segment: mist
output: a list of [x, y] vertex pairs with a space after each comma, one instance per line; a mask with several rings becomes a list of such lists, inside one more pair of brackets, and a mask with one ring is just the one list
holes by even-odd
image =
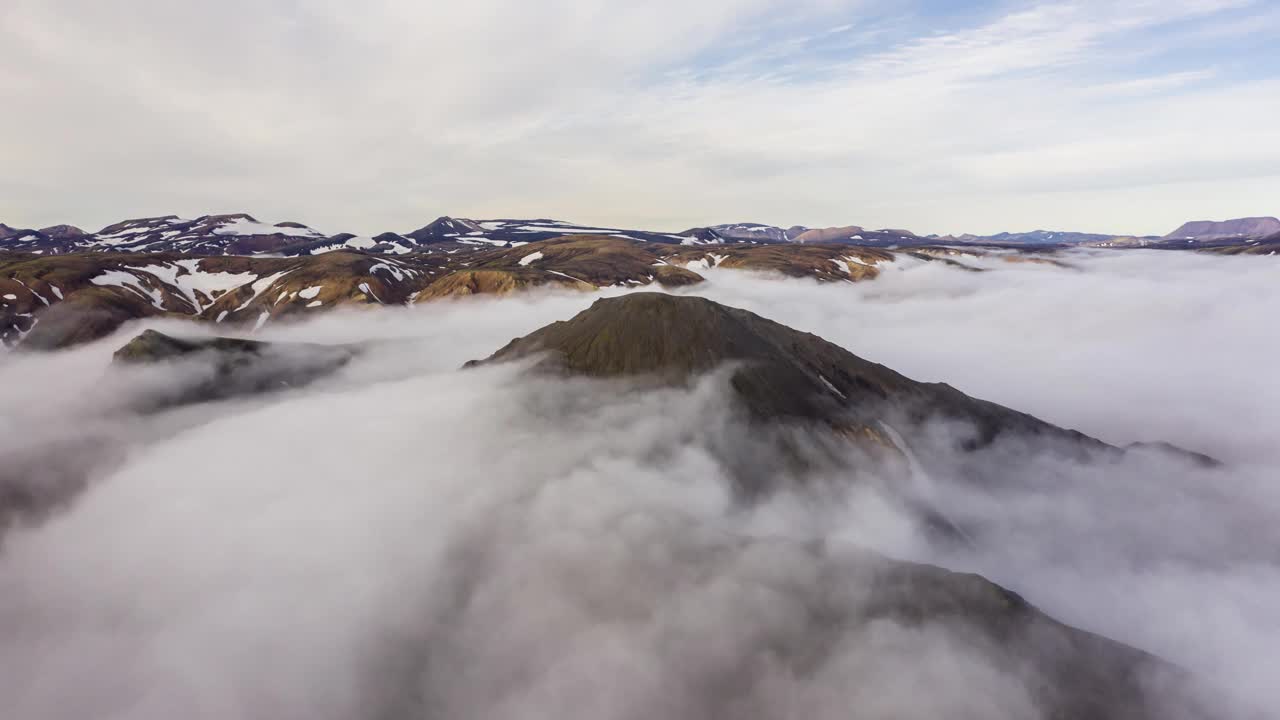
[[[1280, 261], [1139, 251], [1070, 254], [1066, 267], [965, 257], [981, 274], [929, 262], [894, 266], [872, 283], [827, 285], [719, 269], [690, 292], [808, 331], [918, 380], [940, 382], [1115, 444], [1163, 440], [1222, 460], [1218, 469], [1140, 453], [1112, 462], [1073, 462], [1024, 444], [1000, 443], [967, 461], [988, 479], [977, 485], [948, 463], [939, 439], [965, 429], [941, 425], [902, 429], [929, 471], [911, 473], [909, 489], [970, 532], [961, 546], [933, 543], [885, 486], [902, 485], [901, 467], [859, 467], [858, 483], [826, 467], [818, 478], [778, 478], [779, 493], [748, 507], [733, 496], [735, 466], [760, 446], [733, 404], [723, 374], [713, 373], [686, 388], [641, 391], [625, 383], [533, 376], [517, 365], [458, 370], [516, 337], [585, 309], [598, 295], [542, 293], [369, 312], [335, 312], [302, 324], [267, 327], [263, 340], [367, 344], [368, 350], [333, 376], [304, 389], [143, 414], [136, 401], [161, 388], [208, 377], [199, 363], [143, 372], [108, 370], [110, 354], [143, 326], [58, 355], [0, 357], [0, 463], [33, 456], [63, 475], [0, 470], [0, 477], [50, 501], [0, 527], [0, 693], [16, 718], [670, 717], [889, 717], [1036, 718], [1039, 712], [1010, 669], [986, 663], [967, 637], [882, 622], [823, 634], [810, 625], [811, 608], [831, 601], [858, 607], [859, 582], [832, 579], [831, 567], [855, 566], [862, 550], [984, 575], [1063, 621], [1165, 657], [1214, 686], [1221, 715], [1257, 716], [1279, 705], [1280, 625], [1272, 616], [1280, 594], [1279, 383], [1268, 364], [1280, 355]], [[822, 660], [801, 672], [788, 658], [806, 655], [821, 638]], [[190, 325], [146, 325], [190, 334]]]

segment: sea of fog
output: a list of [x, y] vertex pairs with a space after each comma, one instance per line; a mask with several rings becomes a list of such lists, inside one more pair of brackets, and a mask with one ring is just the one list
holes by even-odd
[[685, 290], [811, 332], [917, 380], [943, 383], [1117, 445], [1161, 440], [1220, 459], [1224, 467], [1126, 463], [1102, 469], [1054, 460], [1012, 463], [995, 451], [986, 460], [992, 475], [1018, 466], [993, 492], [931, 476], [932, 500], [989, 531], [971, 545], [943, 550], [922, 540], [909, 518], [872, 488], [819, 496], [787, 491], [747, 509], [734, 501], [727, 469], [706, 438], [753, 440], [715, 374], [686, 389], [628, 393], [608, 382], [529, 376], [519, 367], [459, 368], [546, 323], [571, 317], [600, 296], [543, 292], [374, 311], [339, 311], [299, 324], [266, 326], [262, 340], [368, 344], [371, 349], [339, 373], [305, 389], [142, 415], [131, 399], [194, 370], [108, 371], [111, 353], [144, 326], [190, 334], [193, 326], [170, 321], [132, 326], [109, 339], [52, 355], [8, 354], [0, 363], [0, 496], [31, 506], [0, 527], [0, 699], [11, 718], [558, 718], [849, 717], [1028, 718], [1037, 714], [1018, 686], [946, 639], [908, 628], [878, 627], [841, 638], [823, 666], [801, 675], [760, 652], [793, 629], [822, 570], [794, 548], [816, 540], [984, 574], [1062, 621], [1150, 651], [1197, 673], [1222, 691], [1221, 712], [1263, 718], [1280, 703], [1280, 374], [1280, 259], [1149, 251], [1079, 252], [1062, 257], [1067, 266], [966, 259], [988, 273], [925, 262], [888, 268], [875, 282], [827, 285], [714, 268], [703, 285]]

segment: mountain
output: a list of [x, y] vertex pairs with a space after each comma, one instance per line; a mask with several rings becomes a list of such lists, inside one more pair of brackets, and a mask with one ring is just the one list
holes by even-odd
[[793, 236], [790, 241], [801, 243], [844, 242], [860, 241], [865, 239], [866, 230], [859, 226], [840, 227], [806, 230]]
[[83, 252], [179, 252], [200, 255], [264, 255], [305, 256], [345, 250], [384, 255], [473, 252], [573, 236], [589, 236], [639, 241], [664, 245], [744, 245], [833, 244], [891, 248], [914, 248], [939, 245], [974, 245], [1011, 248], [1086, 245], [1099, 247], [1173, 247], [1172, 240], [1221, 241], [1253, 239], [1280, 232], [1280, 222], [1274, 218], [1255, 218], [1216, 223], [1189, 223], [1166, 238], [1146, 237], [1041, 230], [990, 235], [921, 236], [904, 229], [871, 229], [858, 225], [810, 228], [805, 226], [781, 227], [757, 223], [732, 223], [693, 228], [677, 233], [587, 225], [551, 219], [503, 219], [481, 220], [443, 216], [415, 230], [366, 236], [347, 233], [327, 235], [298, 222], [264, 223], [245, 213], [206, 215], [190, 220], [171, 215], [121, 221], [92, 234], [70, 225], [56, 225], [38, 230], [18, 229], [0, 223], [0, 250], [44, 255]]
[[437, 246], [444, 242], [459, 245], [498, 245], [515, 246], [522, 242], [533, 242], [575, 234], [589, 234], [673, 245], [784, 245], [789, 242], [849, 243], [853, 245], [886, 246], [934, 242], [900, 229], [883, 229], [872, 231], [851, 225], [835, 228], [778, 227], [757, 223], [736, 223], [689, 229], [680, 233], [670, 233], [601, 227], [564, 222], [560, 220], [474, 220], [444, 217], [404, 235], [423, 246]]
[[1208, 247], [1198, 248], [1201, 252], [1230, 255], [1257, 255], [1272, 256], [1280, 254], [1280, 232], [1267, 237], [1251, 240], [1217, 243], [1211, 240], [1205, 243]]
[[[654, 242], [611, 234], [551, 235], [550, 240], [442, 242], [426, 246], [427, 251], [406, 251], [417, 240], [387, 232], [373, 239], [344, 235], [315, 239], [271, 255], [85, 251], [62, 253], [0, 253], [0, 344], [36, 350], [56, 349], [101, 338], [129, 321], [157, 317], [180, 318], [255, 330], [270, 322], [302, 318], [337, 307], [408, 306], [440, 299], [481, 294], [507, 294], [540, 286], [591, 291], [606, 287], [685, 286], [699, 283], [712, 269], [753, 271], [826, 282], [872, 281], [888, 269], [936, 262], [971, 272], [988, 272], [991, 266], [974, 264], [990, 252], [980, 246], [950, 247], [926, 244], [867, 246], [851, 243], [694, 243]], [[1225, 253], [1270, 254], [1277, 246], [1256, 242], [1199, 249]], [[1035, 256], [997, 251], [1005, 261], [1061, 262], [1036, 250]], [[148, 228], [134, 234], [145, 237], [158, 223], [130, 220], [126, 228]], [[224, 219], [203, 224], [216, 229], [250, 222]], [[280, 227], [290, 232], [308, 232], [285, 224]], [[236, 235], [226, 249], [245, 240]]]
[[[314, 241], [307, 253], [245, 256], [130, 252], [82, 252], [46, 255], [0, 252], [0, 343], [45, 351], [98, 339], [129, 321], [156, 317], [181, 318], [254, 331], [268, 323], [303, 318], [338, 307], [408, 306], [440, 299], [481, 294], [505, 294], [540, 287], [593, 291], [607, 287], [684, 286], [700, 283], [712, 269], [753, 271], [826, 282], [872, 281], [887, 270], [923, 263], [938, 263], [973, 272], [986, 271], [972, 263], [988, 253], [980, 247], [957, 248], [928, 245], [893, 248], [834, 243], [667, 244], [596, 234], [559, 236], [529, 244], [434, 245], [438, 252], [376, 253], [376, 243], [414, 242], [403, 235], [387, 234], [365, 239], [373, 251], [346, 249], [359, 238], [337, 236]], [[1049, 257], [1000, 254], [1007, 261], [1058, 262]]]
[[471, 234], [484, 235], [484, 228], [473, 221], [463, 219], [457, 220], [448, 216], [442, 217], [419, 229], [405, 234], [405, 237], [423, 245], [446, 241]]
[[[833, 437], [888, 454], [911, 452], [894, 426], [931, 417], [965, 420], [976, 432], [952, 449], [959, 453], [973, 451], [1003, 436], [1026, 437], [1104, 453], [1120, 452], [1099, 442], [1016, 411], [969, 397], [946, 385], [917, 382], [812, 335], [709, 300], [651, 293], [601, 300], [573, 318], [546, 326], [468, 366], [514, 361], [533, 362], [529, 371], [621, 380], [637, 383], [682, 386], [697, 376], [718, 370], [749, 423], [750, 440], [731, 442], [727, 452], [750, 455], [744, 464], [765, 467], [762, 482], [771, 482], [777, 465], [768, 461], [774, 451], [811, 452], [823, 443], [815, 432], [834, 431]], [[795, 635], [777, 639], [779, 648], [813, 648], [811, 640], [884, 620], [964, 638], [988, 662], [1023, 683], [1047, 718], [1079, 720], [1164, 719], [1166, 703], [1195, 718], [1209, 716], [1178, 695], [1191, 683], [1183, 672], [1147, 653], [1055, 621], [1020, 596], [978, 576], [891, 559], [869, 551], [840, 553], [821, 546], [805, 550], [816, 574], [829, 580], [815, 597], [814, 622], [793, 625]], [[787, 426], [787, 446], [774, 445], [764, 427]], [[1156, 691], [1148, 691], [1155, 676], [1173, 683]], [[768, 487], [741, 487], [749, 501]], [[858, 599], [841, 589], [863, 588]], [[951, 541], [964, 543], [964, 534], [955, 534]], [[782, 649], [781, 663], [792, 658]]]
[[[686, 266], [709, 267], [713, 263], [698, 249], [591, 235], [572, 236], [509, 248], [485, 246], [468, 253], [421, 253], [392, 257], [345, 250], [287, 257], [197, 256], [175, 253], [140, 253], [0, 254], [0, 342], [33, 350], [57, 349], [103, 337], [131, 320], [166, 317], [253, 330], [272, 322], [303, 318], [337, 307], [402, 306], [444, 298], [478, 294], [503, 294], [541, 286], [590, 291], [615, 285], [635, 287], [654, 283], [672, 287], [698, 283], [703, 277]], [[838, 272], [836, 264], [817, 257], [821, 250], [811, 249], [798, 262], [797, 271], [807, 268], [820, 279], [833, 280], [867, 276]], [[841, 268], [864, 267], [843, 259]], [[839, 257], [839, 250], [827, 249], [828, 256]], [[893, 256], [883, 256], [879, 262], [893, 262]]]
[[431, 246], [448, 243], [458, 247], [486, 245], [512, 247], [527, 243], [567, 236], [590, 236], [610, 237], [666, 244], [679, 244], [688, 240], [688, 236], [641, 230], [629, 230], [585, 225], [550, 219], [523, 220], [517, 219], [474, 220], [446, 217], [440, 218], [425, 226], [404, 235], [422, 245]]
[[223, 215], [205, 215], [190, 221], [174, 216], [132, 219], [109, 225], [96, 233], [88, 234], [73, 226], [63, 225], [13, 235], [5, 240], [5, 250], [40, 254], [58, 254], [91, 251], [130, 252], [182, 252], [204, 255], [246, 255], [278, 252], [292, 246], [323, 238], [322, 234], [299, 223], [289, 222], [267, 225], [244, 213]]
[[86, 237], [87, 233], [83, 230], [74, 226], [63, 224], [42, 228], [38, 232], [50, 238], [57, 240], [77, 240]]
[[895, 229], [885, 229], [873, 230], [854, 225], [822, 228], [811, 228], [800, 226], [785, 228], [754, 223], [740, 223], [687, 230], [682, 234], [703, 243], [721, 243], [778, 244], [795, 243], [850, 244], [877, 247], [929, 244], [937, 241], [921, 237], [907, 230]]
[[[920, 382], [862, 358], [813, 334], [800, 332], [754, 314], [698, 297], [641, 292], [599, 301], [570, 320], [554, 323], [513, 341], [485, 359], [471, 362], [471, 366], [520, 360], [533, 361], [537, 371], [601, 378], [634, 378], [646, 384], [680, 387], [707, 373], [725, 371], [737, 405], [749, 423], [812, 428], [839, 445], [847, 440], [875, 461], [914, 464], [929, 474], [938, 473], [987, 486], [991, 473], [976, 452], [999, 442], [1006, 448], [1034, 443], [1037, 455], [1050, 454], [1080, 462], [1110, 462], [1132, 455], [1158, 455], [1196, 466], [1214, 466], [1217, 460], [1167, 444], [1154, 443], [1123, 449], [998, 404], [974, 398], [946, 384]], [[778, 469], [750, 456], [737, 457], [734, 450], [720, 460], [734, 471], [736, 484], [749, 496], [772, 491]], [[962, 535], [969, 531], [947, 521], [943, 509], [915, 507], [930, 530]], [[776, 455], [807, 463], [786, 431], [777, 438]], [[1003, 472], [1016, 473], [1020, 465], [1011, 458], [1004, 461]], [[939, 441], [932, 429], [945, 424], [946, 441]]]
[[15, 249], [33, 247], [37, 245], [51, 242], [53, 239], [38, 230], [14, 228], [4, 224], [0, 223], [0, 242], [5, 242], [3, 249]]
[[149, 411], [171, 406], [302, 387], [341, 368], [360, 352], [358, 347], [286, 343], [267, 343], [235, 338], [178, 338], [148, 329], [116, 351], [113, 356], [114, 365], [125, 368], [144, 368], [160, 363], [188, 363], [193, 372], [174, 375], [174, 383], [145, 397], [145, 406], [134, 409]]
[[1280, 219], [1273, 217], [1252, 217], [1234, 219], [1223, 221], [1194, 221], [1186, 223], [1174, 231], [1165, 236], [1165, 240], [1192, 240], [1197, 241], [1218, 240], [1230, 238], [1262, 238], [1280, 233]]
[[514, 272], [551, 270], [570, 279], [583, 282], [592, 287], [624, 286], [645, 284], [644, 279], [670, 287], [693, 285], [703, 281], [702, 277], [692, 270], [665, 262], [655, 248], [637, 242], [586, 236], [569, 236], [510, 249], [496, 250], [468, 265], [476, 270]]
[[719, 224], [705, 229], [722, 241], [753, 242], [768, 242], [779, 243], [788, 242], [808, 229], [798, 226], [787, 229], [755, 223]]
[[[638, 646], [659, 659], [681, 654], [655, 652], [688, 628], [687, 613], [724, 613], [735, 643], [712, 644], [706, 664], [691, 664], [708, 700], [681, 717], [737, 717], [743, 691], [775, 680], [792, 684], [819, 675], [844, 682], [820, 684], [822, 705], [801, 705], [849, 713], [895, 707], [874, 702], [887, 675], [847, 666], [851, 659], [894, 674], [921, 665], [909, 678], [942, 678], [946, 687], [896, 685], [927, 699], [966, 698], [956, 717], [1036, 717], [1051, 720], [1200, 720], [1215, 716], [1190, 698], [1196, 678], [1150, 653], [1060, 622], [1025, 597], [978, 575], [894, 558], [844, 543], [734, 533], [729, 522], [697, 528], [697, 542], [651, 546], [645, 533], [629, 535], [642, 552], [611, 551], [606, 568], [631, 581], [627, 603], [618, 604], [609, 594], [575, 596], [604, 605], [610, 622], [638, 622], [661, 642]], [[716, 372], [746, 421], [725, 449], [768, 472], [775, 447], [769, 429], [780, 427], [796, 453], [811, 453], [827, 439], [909, 456], [904, 424], [935, 417], [963, 420], [977, 429], [953, 449], [970, 453], [1003, 437], [1028, 436], [1107, 454], [1115, 449], [1014, 410], [972, 398], [946, 385], [918, 382], [814, 336], [735, 308], [692, 297], [640, 293], [597, 302], [572, 319], [548, 325], [496, 351], [480, 364], [520, 360], [540, 371], [635, 383], [684, 386], [696, 375]], [[147, 330], [119, 349], [103, 382], [145, 378], [155, 383], [142, 410], [299, 387], [339, 370], [362, 350], [355, 347], [263, 343], [235, 338], [182, 338]], [[389, 681], [396, 708], [421, 709], [423, 686], [448, 668], [469, 669], [466, 650], [492, 629], [454, 620], [487, 601], [472, 578], [490, 577], [491, 563], [522, 562], [517, 543], [480, 532], [461, 535], [448, 549], [466, 573], [441, 573], [439, 582], [452, 602], [429, 633], [398, 636], [393, 652], [408, 655], [407, 673], [393, 662]], [[84, 490], [92, 473], [130, 453], [128, 415], [103, 413], [90, 450], [81, 432], [66, 444], [37, 446], [41, 452], [0, 462], [0, 540], [6, 528], [36, 522]], [[605, 273], [645, 259], [652, 246], [579, 237], [486, 254], [486, 272], [504, 273], [554, 260], [583, 273]], [[249, 289], [269, 302], [280, 279], [308, 271], [299, 258], [203, 258], [194, 268], [203, 275], [235, 271], [239, 263], [278, 262], [287, 274]], [[684, 518], [656, 523], [648, 513], [609, 513], [611, 522], [660, 534], [677, 533]], [[654, 597], [688, 582], [698, 589], [694, 602], [654, 604]], [[517, 608], [524, 599], [519, 582], [487, 585]], [[338, 252], [304, 261], [350, 263], [386, 260]], [[263, 483], [269, 496], [290, 498], [265, 475], [250, 482]], [[483, 652], [517, 652], [517, 644], [484, 646]], [[653, 624], [660, 612], [677, 614], [674, 624]], [[557, 398], [578, 396], [573, 385], [557, 388]], [[634, 473], [616, 482], [662, 481]], [[720, 604], [726, 595], [744, 599], [746, 605]], [[151, 423], [181, 427], [182, 416]], [[479, 528], [505, 527], [503, 515]], [[220, 417], [199, 409], [184, 417]], [[99, 256], [74, 255], [65, 257], [85, 263]], [[850, 471], [831, 478], [859, 481]], [[679, 573], [642, 572], [670, 566]], [[579, 582], [585, 574], [556, 575]], [[399, 705], [402, 680], [407, 705]], [[60, 483], [50, 487], [50, 468]]]
[[1101, 449], [1105, 444], [1004, 407], [969, 397], [947, 385], [916, 382], [883, 366], [865, 360], [817, 336], [797, 331], [744, 310], [727, 307], [703, 298], [651, 293], [638, 293], [598, 301], [571, 320], [554, 323], [508, 344], [483, 362], [500, 362], [532, 357], [545, 357], [543, 366], [575, 374], [597, 377], [640, 376], [671, 384], [732, 364], [730, 383], [743, 407], [754, 419], [811, 421], [853, 437], [868, 438], [885, 447], [896, 448], [895, 432], [884, 424], [889, 411], [914, 424], [935, 417], [969, 422], [975, 433], [963, 441], [968, 448], [988, 445], [1003, 433], [1040, 437]]
[[446, 264], [430, 256], [409, 265], [393, 258], [343, 252], [300, 258], [219, 256], [194, 257], [173, 253], [82, 253], [46, 256], [28, 255], [0, 256], [0, 340], [29, 349], [54, 349], [100, 338], [131, 320], [158, 317], [187, 318], [215, 324], [260, 327], [268, 321], [302, 316], [340, 305], [410, 304], [413, 294], [448, 272]]
[[[708, 270], [713, 267], [773, 273], [796, 278], [811, 278], [826, 282], [856, 281], [873, 279], [879, 275], [882, 268], [917, 261], [929, 262], [938, 259], [925, 248], [898, 250], [830, 244], [815, 245], [793, 244], [733, 244], [713, 247], [682, 247], [663, 257], [664, 261], [680, 263], [693, 270]], [[941, 262], [952, 262], [941, 258]]]
[[939, 241], [952, 240], [968, 243], [1007, 245], [1070, 245], [1104, 243], [1110, 243], [1129, 236], [1065, 231], [1036, 230], [1028, 232], [1003, 232], [992, 235], [966, 235], [939, 237]]

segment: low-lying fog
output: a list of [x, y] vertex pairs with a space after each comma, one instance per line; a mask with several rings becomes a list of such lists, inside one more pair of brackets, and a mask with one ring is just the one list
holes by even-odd
[[[716, 375], [687, 390], [627, 393], [608, 383], [529, 377], [510, 366], [458, 371], [514, 338], [586, 308], [598, 295], [539, 294], [324, 316], [304, 324], [267, 326], [264, 339], [332, 343], [383, 340], [340, 373], [307, 389], [138, 417], [127, 410], [132, 397], [191, 370], [106, 375], [110, 354], [140, 328], [59, 355], [0, 357], [0, 436], [0, 500], [54, 494], [66, 501], [0, 525], [0, 699], [12, 718], [367, 718], [1036, 717], [1014, 683], [942, 639], [896, 627], [845, 639], [829, 663], [803, 676], [771, 663], [758, 648], [792, 628], [815, 570], [783, 540], [823, 540], [986, 575], [1066, 622], [1148, 650], [1198, 673], [1227, 693], [1221, 712], [1267, 713], [1280, 706], [1280, 393], [1280, 259], [1135, 251], [1071, 254], [1070, 267], [967, 259], [992, 271], [973, 274], [937, 263], [896, 266], [872, 283], [829, 285], [713, 269], [706, 284], [690, 291], [818, 335], [918, 380], [938, 381], [1116, 444], [1162, 440], [1221, 459], [1224, 469], [1135, 460], [1104, 468], [1039, 460], [987, 493], [937, 474], [926, 479], [932, 499], [949, 514], [987, 529], [971, 546], [939, 550], [871, 488], [819, 497], [787, 492], [749, 511], [734, 504], [725, 467], [705, 438], [750, 440]], [[771, 539], [730, 557], [724, 551], [742, 537]], [[997, 476], [1009, 458], [996, 448], [984, 460]], [[157, 329], [191, 334], [190, 325], [158, 322]]]

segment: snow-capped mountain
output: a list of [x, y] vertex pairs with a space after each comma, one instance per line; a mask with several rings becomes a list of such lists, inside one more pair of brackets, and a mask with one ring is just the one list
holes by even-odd
[[571, 235], [612, 237], [670, 244], [690, 244], [689, 235], [602, 227], [548, 219], [525, 220], [517, 219], [473, 220], [445, 216], [404, 235], [420, 245], [431, 245], [443, 243], [455, 243], [461, 245], [485, 245], [505, 247]]
[[726, 224], [691, 230], [686, 233], [702, 238], [707, 242], [791, 243], [806, 244], [826, 243], [833, 244], [854, 244], [880, 247], [932, 243], [930, 239], [921, 237], [910, 231], [898, 229], [869, 229], [855, 225], [814, 228], [802, 226], [794, 226], [787, 228], [752, 223]]
[[[789, 245], [783, 254], [773, 245], [738, 244], [709, 247], [639, 241], [606, 235], [572, 235], [529, 243], [515, 242], [516, 247], [437, 245], [445, 250], [391, 256], [347, 249], [345, 243], [373, 242], [375, 238], [336, 238], [341, 246], [294, 256], [205, 255], [170, 252], [89, 252], [54, 254], [0, 253], [0, 345], [40, 349], [55, 349], [97, 339], [128, 321], [156, 317], [175, 317], [254, 330], [270, 322], [303, 317], [341, 306], [388, 305], [407, 306], [439, 299], [482, 294], [505, 294], [540, 286], [589, 291], [607, 287], [683, 286], [702, 282], [701, 273], [714, 267], [759, 271], [826, 282], [853, 282], [873, 279], [885, 268], [904, 268], [928, 261], [956, 262], [919, 252], [893, 252], [865, 248]], [[398, 235], [381, 243], [414, 242]]]
[[119, 252], [182, 252], [204, 255], [248, 255], [278, 252], [282, 249], [324, 238], [323, 234], [300, 223], [286, 222], [271, 225], [260, 222], [249, 214], [207, 215], [191, 220], [173, 216], [132, 219], [113, 224], [96, 233], [88, 234], [72, 226], [61, 225], [39, 230], [12, 232], [5, 242], [5, 249], [40, 254], [62, 254], [72, 252], [112, 251]]
[[298, 222], [265, 223], [245, 213], [200, 216], [192, 220], [169, 216], [124, 220], [92, 234], [71, 225], [57, 225], [37, 230], [0, 225], [0, 250], [46, 255], [86, 252], [176, 252], [204, 256], [304, 256], [346, 250], [378, 255], [406, 255], [412, 253], [453, 253], [512, 247], [567, 236], [609, 238], [667, 245], [849, 245], [886, 248], [918, 248], [937, 245], [1035, 246], [1039, 247], [1085, 245], [1097, 247], [1201, 247], [1259, 239], [1280, 222], [1274, 218], [1248, 218], [1220, 223], [1189, 223], [1165, 238], [1040, 230], [990, 235], [939, 235], [922, 236], [905, 229], [872, 229], [856, 225], [817, 227], [794, 226], [786, 228], [758, 223], [735, 223], [692, 228], [678, 233], [608, 227], [549, 219], [497, 219], [481, 220], [443, 216], [416, 230], [365, 235], [347, 233], [327, 234]]
[[723, 241], [770, 242], [779, 243], [788, 242], [808, 229], [798, 226], [787, 229], [779, 227], [755, 223], [738, 223], [717, 225], [706, 228]]

